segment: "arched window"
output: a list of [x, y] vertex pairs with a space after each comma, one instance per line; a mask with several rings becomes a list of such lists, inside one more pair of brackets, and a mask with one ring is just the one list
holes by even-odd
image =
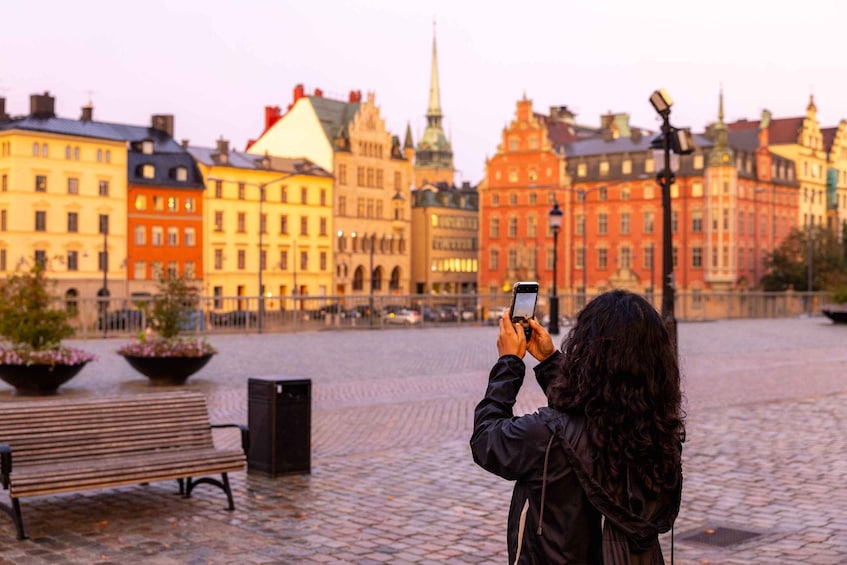
[[72, 287], [65, 292], [65, 309], [69, 316], [74, 317], [78, 315], [78, 304], [77, 300], [78, 296], [78, 291]]
[[373, 290], [376, 291], [381, 290], [382, 288], [383, 270], [381, 266], [377, 266], [373, 272]]
[[389, 284], [389, 289], [393, 291], [396, 290], [400, 290], [400, 267], [394, 267], [391, 273]]
[[362, 266], [358, 266], [355, 271], [352, 283], [353, 290], [362, 291], [364, 284], [364, 270]]

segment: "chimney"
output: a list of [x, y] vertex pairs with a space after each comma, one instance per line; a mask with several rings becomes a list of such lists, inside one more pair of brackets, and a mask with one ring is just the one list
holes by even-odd
[[264, 131], [269, 130], [281, 117], [281, 110], [279, 106], [265, 106], [265, 124]]
[[316, 88], [314, 92], [314, 96], [318, 97], [322, 97], [323, 96], [323, 92], [321, 89], [317, 88]]
[[0, 120], [4, 120], [8, 118], [9, 117], [6, 113], [5, 108], [6, 100], [4, 97], [0, 97]]
[[352, 103], [357, 103], [361, 102], [361, 90], [355, 91], [351, 90], [349, 93], [349, 102]]
[[43, 119], [51, 118], [55, 117], [55, 98], [49, 95], [49, 92], [46, 92], [42, 95], [35, 94], [30, 96], [30, 112], [33, 117]]
[[229, 142], [221, 137], [217, 141], [217, 152], [222, 155], [228, 155], [229, 151]]
[[301, 98], [305, 97], [305, 90], [302, 83], [296, 85], [294, 89], [293, 98], [293, 103], [295, 103]]
[[642, 138], [642, 130], [639, 128], [634, 128], [631, 132], [630, 136], [632, 141], [636, 143], [640, 142]]
[[181, 145], [183, 149], [188, 149], [189, 145], [189, 139], [182, 139], [181, 141]]
[[156, 115], [152, 115], [151, 124], [152, 129], [162, 132], [172, 137], [174, 132], [174, 116], [171, 114], [160, 114]]
[[82, 107], [82, 111], [81, 115], [80, 120], [84, 122], [89, 122], [93, 120], [93, 107], [91, 103], [89, 103]]

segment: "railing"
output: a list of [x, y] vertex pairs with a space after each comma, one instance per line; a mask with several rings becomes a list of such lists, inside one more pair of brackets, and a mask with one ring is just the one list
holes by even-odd
[[[496, 324], [501, 311], [509, 305], [510, 297], [508, 293], [495, 294], [433, 295], [408, 295], [342, 296], [265, 298], [261, 310], [258, 297], [203, 297], [197, 309], [187, 316], [184, 330], [186, 334], [196, 334], [313, 331], [325, 329], [374, 329], [444, 325]], [[739, 318], [775, 318], [817, 314], [832, 301], [827, 293], [761, 292], [711, 293], [676, 293], [675, 314], [679, 322]], [[145, 300], [101, 299], [91, 298], [64, 302], [63, 306], [72, 314], [71, 320], [78, 338], [132, 336], [142, 334], [149, 326], [145, 310]], [[568, 293], [559, 295], [560, 324], [567, 325], [574, 319], [581, 308], [595, 294]], [[536, 312], [539, 319], [546, 325], [549, 297], [541, 294]], [[661, 304], [661, 294], [645, 295], [658, 309]]]

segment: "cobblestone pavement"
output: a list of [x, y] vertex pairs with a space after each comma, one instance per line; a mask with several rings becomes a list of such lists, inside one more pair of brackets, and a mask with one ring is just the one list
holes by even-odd
[[[496, 357], [494, 327], [437, 328], [217, 336], [210, 339], [221, 352], [184, 387], [206, 393], [215, 422], [247, 422], [247, 377], [277, 375], [312, 379], [312, 474], [273, 478], [241, 472], [232, 476], [237, 509], [227, 513], [221, 492], [201, 486], [188, 501], [177, 496], [175, 482], [28, 499], [21, 503], [31, 541], [17, 542], [11, 520], [0, 514], [0, 563], [329, 563], [344, 564], [505, 563], [505, 525], [511, 484], [486, 473], [471, 462], [468, 444], [474, 407], [484, 391], [488, 370]], [[688, 437], [684, 453], [685, 481], [682, 509], [676, 528], [674, 555], [676, 563], [804, 563], [827, 564], [847, 563], [847, 363], [847, 326], [836, 326], [821, 318], [725, 321], [679, 324], [680, 348], [687, 397]], [[78, 342], [101, 357], [61, 390], [62, 397], [155, 391], [114, 352], [120, 340]], [[528, 379], [517, 405], [518, 412], [531, 411], [544, 401], [533, 379]], [[755, 537], [725, 547], [690, 539], [693, 534], [720, 543], [724, 527], [743, 530]], [[10, 389], [0, 383], [0, 402], [38, 402], [12, 395]], [[233, 446], [238, 439], [227, 431], [215, 439]], [[669, 537], [662, 542], [668, 559], [671, 546]]]

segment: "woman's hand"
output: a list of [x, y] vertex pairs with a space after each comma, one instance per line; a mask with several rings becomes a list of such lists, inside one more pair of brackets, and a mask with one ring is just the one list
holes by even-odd
[[532, 330], [531, 338], [526, 347], [530, 354], [540, 362], [545, 360], [555, 352], [555, 347], [551, 337], [541, 324], [538, 323], [537, 319], [534, 317], [528, 321]]
[[511, 354], [523, 358], [527, 350], [527, 344], [525, 335], [522, 326], [511, 321], [509, 312], [507, 309], [501, 317], [499, 324], [499, 332], [497, 342], [498, 351], [500, 356]]

